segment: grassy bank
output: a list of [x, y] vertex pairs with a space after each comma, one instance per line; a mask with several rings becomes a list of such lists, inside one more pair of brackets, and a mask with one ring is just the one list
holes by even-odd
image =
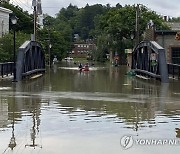
[[75, 57], [73, 59], [74, 62], [82, 62], [83, 63], [89, 61], [85, 58]]

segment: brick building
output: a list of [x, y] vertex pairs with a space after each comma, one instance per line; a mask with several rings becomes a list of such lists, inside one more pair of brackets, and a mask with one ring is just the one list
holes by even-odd
[[166, 58], [168, 63], [180, 64], [180, 41], [178, 40], [176, 40], [176, 35], [180, 30], [180, 24], [178, 23], [169, 23], [168, 25], [170, 26], [171, 30], [155, 30], [154, 26], [148, 26], [145, 32], [145, 40], [151, 40], [155, 41], [164, 48], [165, 48], [166, 54]]
[[93, 50], [96, 50], [96, 45], [92, 42], [82, 42], [80, 43], [74, 43], [74, 49], [73, 47], [71, 54], [70, 52], [70, 57], [81, 57], [85, 58], [89, 57], [92, 53]]

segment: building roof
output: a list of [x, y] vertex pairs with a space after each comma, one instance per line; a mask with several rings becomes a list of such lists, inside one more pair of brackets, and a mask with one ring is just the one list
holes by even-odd
[[156, 29], [155, 34], [162, 35], [177, 35], [175, 34], [179, 31], [175, 30], [157, 30]]
[[166, 23], [171, 29], [172, 30], [180, 31], [180, 22], [166, 22]]
[[6, 8], [0, 7], [0, 11], [2, 12], [9, 13], [9, 14], [13, 12], [13, 11], [10, 10]]

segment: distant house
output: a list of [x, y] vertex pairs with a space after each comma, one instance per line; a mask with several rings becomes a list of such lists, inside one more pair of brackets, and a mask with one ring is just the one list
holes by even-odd
[[151, 40], [155, 41], [164, 48], [165, 48], [166, 54], [166, 58], [168, 63], [180, 64], [180, 41], [178, 40], [176, 40], [176, 35], [179, 31], [180, 33], [180, 23], [170, 23], [169, 21], [168, 25], [170, 26], [171, 30], [155, 30], [154, 24], [153, 26], [148, 26], [145, 33], [145, 40]]
[[0, 37], [1, 37], [5, 34], [9, 32], [9, 14], [13, 12], [12, 11], [8, 9], [1, 7], [0, 8]]
[[83, 57], [85, 58], [89, 56], [90, 54], [91, 56], [92, 51], [95, 50], [96, 50], [96, 45], [92, 42], [82, 42], [80, 43], [74, 43], [74, 48], [73, 48], [71, 53], [70, 54], [71, 57]]

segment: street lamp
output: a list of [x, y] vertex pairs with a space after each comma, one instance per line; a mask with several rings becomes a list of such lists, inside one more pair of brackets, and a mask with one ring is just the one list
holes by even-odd
[[[12, 29], [14, 29], [13, 33], [14, 37], [13, 36], [14, 46], [13, 59], [14, 63], [14, 67], [13, 71], [14, 77], [13, 78], [13, 82], [16, 82], [16, 42], [15, 38], [16, 40], [15, 35], [15, 27]], [[14, 27], [17, 23], [17, 20], [18, 18], [13, 14], [10, 19], [11, 19], [11, 22]]]
[[51, 63], [51, 58], [50, 51], [52, 46], [53, 45], [49, 44], [49, 68], [51, 65], [50, 66]]
[[132, 32], [130, 36], [132, 43], [132, 50], [133, 48], [133, 44], [134, 34]]

